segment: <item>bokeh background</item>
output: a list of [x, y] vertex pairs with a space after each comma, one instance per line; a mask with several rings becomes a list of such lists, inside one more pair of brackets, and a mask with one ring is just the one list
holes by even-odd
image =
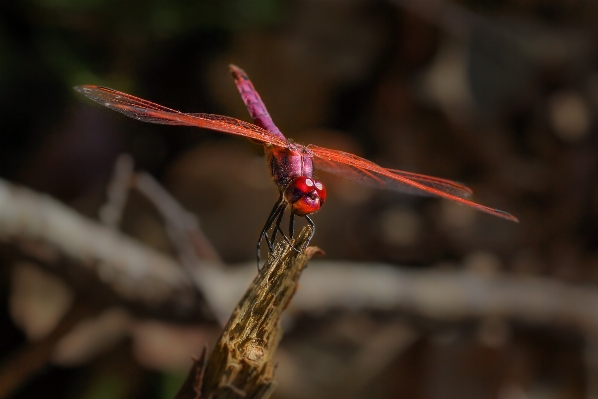
[[[234, 63], [247, 71], [279, 128], [293, 140], [354, 152], [384, 166], [456, 180], [473, 188], [475, 201], [513, 213], [522, 221], [518, 225], [441, 200], [380, 191], [321, 174], [329, 192], [325, 208], [313, 217], [318, 229], [312, 244], [322, 247], [328, 260], [385, 263], [415, 270], [471, 270], [527, 278], [539, 276], [561, 284], [594, 288], [598, 279], [598, 139], [594, 115], [598, 107], [598, 3], [586, 0], [420, 1], [398, 0], [115, 1], [27, 0], [0, 3], [0, 178], [52, 196], [82, 214], [97, 219], [117, 157], [124, 152], [133, 156], [136, 169], [149, 172], [186, 208], [198, 216], [204, 233], [228, 267], [253, 261], [256, 237], [278, 194], [269, 178], [261, 147], [246, 140], [200, 129], [143, 124], [92, 104], [71, 89], [77, 84], [96, 84], [112, 87], [185, 112], [207, 112], [250, 120], [228, 72], [228, 64]], [[474, 317], [446, 323], [386, 309], [331, 310], [323, 303], [321, 312], [296, 315], [286, 343], [308, 357], [294, 367], [309, 366], [331, 381], [309, 382], [310, 390], [282, 388], [275, 396], [285, 398], [349, 396], [379, 398], [571, 398], [596, 397], [594, 355], [585, 332], [564, 323], [535, 324], [520, 320]], [[78, 365], [48, 364], [24, 384], [12, 397], [111, 398], [171, 397], [185, 370], [140, 355], [129, 336]], [[400, 322], [419, 333], [349, 395], [332, 376], [349, 337], [356, 343], [380, 326]], [[1, 264], [0, 349], [5, 367], [10, 367], [10, 355], [32, 339], [15, 304], [15, 274], [26, 287], [34, 285], [35, 266], [17, 273], [15, 256], [2, 256]], [[155, 211], [141, 196], [130, 195], [121, 227], [124, 232], [164, 252], [174, 253]], [[218, 327], [207, 321], [204, 335], [192, 335], [196, 347], [214, 342]], [[181, 355], [188, 360], [195, 352]]]

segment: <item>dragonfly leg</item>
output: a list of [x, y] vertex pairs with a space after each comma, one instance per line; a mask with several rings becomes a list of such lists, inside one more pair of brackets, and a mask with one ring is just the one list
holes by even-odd
[[309, 245], [309, 244], [315, 233], [316, 228], [315, 224], [311, 218], [309, 216], [305, 215], [305, 217], [307, 221], [312, 228], [311, 234], [306, 242], [306, 246]]
[[257, 260], [258, 270], [260, 270], [260, 265], [261, 243], [265, 237], [267, 243], [270, 250], [272, 250], [272, 243], [268, 236], [268, 232], [272, 226], [274, 222], [279, 216], [279, 214], [283, 213], [286, 205], [284, 202], [284, 199], [281, 193], [281, 195], [273, 207], [261, 232], [257, 244]]
[[[287, 205], [282, 195], [275, 204], [260, 234], [257, 245], [257, 254], [256, 254], [258, 270], [260, 270], [261, 248], [261, 242], [265, 239], [269, 249], [269, 251], [272, 251], [278, 233], [279, 231], [286, 243], [290, 245], [294, 251], [299, 252], [301, 251], [292, 244], [291, 240], [294, 236], [295, 214], [291, 212], [289, 224], [289, 238], [285, 235], [281, 227], [282, 218]], [[304, 216], [313, 229], [308, 240], [307, 245], [311, 240], [315, 233], [315, 223], [308, 216]], [[269, 229], [273, 229], [271, 238], [268, 235]]]
[[292, 239], [294, 236], [294, 218], [295, 214], [291, 212], [289, 224], [289, 237]]
[[272, 250], [273, 246], [274, 241], [275, 242], [278, 232], [280, 232], [283, 236], [284, 238], [284, 234], [281, 229], [280, 226], [284, 212], [285, 211], [281, 211], [278, 215], [275, 226], [272, 233], [271, 241], [269, 245], [269, 249]]
[[[293, 239], [294, 237], [294, 230], [295, 214], [291, 212], [290, 216], [289, 225], [289, 235], [290, 239]], [[293, 245], [292, 245], [292, 249], [295, 251], [299, 253], [301, 251], [298, 249]], [[291, 244], [289, 240], [286, 241], [288, 242], [290, 246]]]
[[[285, 235], [280, 225], [284, 214], [284, 207], [283, 210], [280, 212], [275, 225], [272, 236], [271, 241], [268, 241], [269, 245], [270, 252], [272, 251], [275, 240], [278, 232], [280, 233], [287, 244], [293, 248], [297, 252], [301, 252], [294, 247], [291, 241], [292, 235], [290, 238]], [[291, 221], [295, 220], [294, 219], [294, 215], [295, 214], [291, 213]], [[268, 236], [266, 234], [266, 239], [268, 240]], [[285, 206], [286, 204], [280, 205]]]
[[[285, 241], [291, 248], [297, 252], [301, 252], [292, 244], [291, 240], [293, 237], [291, 234], [290, 238], [286, 236], [280, 226], [280, 225], [282, 218], [283, 213], [281, 213], [277, 221], [277, 223], [273, 236], [274, 238], [276, 235], [276, 231], [280, 231], [280, 232], [283, 237]], [[294, 224], [294, 215], [291, 211], [290, 222], [292, 224]]]

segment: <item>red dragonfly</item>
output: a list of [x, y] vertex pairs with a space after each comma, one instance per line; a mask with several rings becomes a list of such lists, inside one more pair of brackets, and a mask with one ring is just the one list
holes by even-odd
[[[224, 116], [201, 113], [183, 113], [140, 98], [105, 87], [89, 85], [77, 86], [76, 90], [97, 103], [140, 121], [160, 124], [193, 126], [246, 137], [264, 146], [270, 172], [280, 194], [260, 234], [257, 245], [258, 269], [261, 242], [265, 239], [271, 252], [278, 230], [288, 240], [280, 228], [281, 221], [286, 209], [290, 208], [290, 219], [289, 236], [294, 237], [294, 215], [305, 217], [312, 228], [311, 239], [315, 231], [315, 225], [309, 215], [319, 210], [326, 200], [326, 190], [322, 182], [314, 178], [314, 167], [366, 185], [415, 194], [432, 195], [443, 197], [498, 217], [517, 222], [517, 218], [505, 212], [478, 204], [467, 199], [473, 193], [470, 189], [453, 181], [382, 167], [370, 161], [352, 154], [311, 144], [304, 146], [286, 138], [274, 124], [264, 104], [245, 72], [236, 66], [229, 65], [238, 90], [255, 124]], [[272, 229], [272, 237], [267, 236]]]

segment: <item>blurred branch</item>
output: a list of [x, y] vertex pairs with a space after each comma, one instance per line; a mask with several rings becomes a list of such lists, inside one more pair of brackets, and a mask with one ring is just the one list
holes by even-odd
[[107, 189], [107, 202], [100, 208], [99, 217], [104, 224], [115, 228], [119, 225], [128, 196], [129, 189], [135, 188], [151, 202], [162, 216], [166, 225], [166, 230], [170, 237], [173, 244], [177, 249], [181, 261], [186, 268], [192, 269], [198, 266], [200, 259], [221, 263], [220, 257], [199, 226], [196, 216], [186, 210], [150, 175], [144, 172], [134, 172], [134, 160], [129, 154], [122, 154], [117, 159], [115, 163], [112, 177]]
[[96, 275], [96, 280], [105, 283], [123, 300], [143, 303], [148, 308], [174, 307], [180, 315], [193, 314], [197, 309], [195, 288], [177, 263], [169, 257], [107, 226], [98, 223], [78, 214], [52, 198], [0, 180], [0, 243], [6, 244], [4, 248], [35, 260], [64, 276], [68, 276], [69, 272], [63, 270], [65, 265], [72, 266], [74, 274], [81, 269]]
[[[509, 274], [484, 274], [468, 271], [418, 270], [402, 269], [388, 265], [373, 263], [314, 261], [302, 280], [301, 288], [291, 306], [291, 310], [320, 313], [325, 309], [377, 309], [402, 312], [440, 321], [456, 322], [473, 318], [492, 316], [509, 318], [532, 323], [568, 325], [593, 335], [598, 335], [598, 289], [591, 286], [578, 286], [565, 283], [552, 278]], [[216, 302], [223, 304], [230, 300], [224, 296], [235, 296], [246, 280], [252, 265], [248, 263], [245, 268], [225, 271], [221, 276], [211, 276], [212, 281], [216, 280], [222, 295]]]
[[130, 186], [130, 182], [134, 172], [134, 159], [129, 155], [125, 154], [118, 157], [114, 167], [113, 175], [107, 189], [107, 202], [99, 209], [99, 217], [102, 222], [108, 226], [115, 228], [119, 226], [124, 208], [128, 197], [128, 191]]
[[[598, 335], [598, 291], [595, 287], [570, 285], [550, 278], [503, 274], [483, 275], [465, 271], [409, 270], [378, 264], [339, 262], [312, 262], [312, 267], [303, 279], [302, 289], [294, 300], [292, 308], [316, 313], [329, 308], [352, 309], [381, 309], [406, 312], [438, 320], [457, 321], [474, 317], [497, 316], [533, 322], [567, 324], [590, 334]], [[173, 259], [107, 227], [79, 215], [51, 198], [0, 180], [0, 242], [26, 256], [55, 267], [67, 260], [75, 266], [97, 273], [97, 278], [110, 286], [125, 299], [144, 302], [155, 308], [163, 307], [165, 303], [177, 305], [177, 317], [198, 320], [196, 297], [193, 286], [198, 286], [221, 320], [229, 315], [246, 286], [255, 274], [255, 264], [232, 269], [209, 267], [193, 274], [195, 281], [190, 282], [189, 277]]]
[[190, 269], [195, 269], [198, 265], [198, 257], [204, 260], [212, 261], [211, 266], [221, 262], [220, 257], [208, 239], [199, 227], [199, 223], [195, 215], [185, 209], [150, 175], [144, 172], [140, 172], [134, 175], [132, 184], [151, 201], [161, 214], [166, 222], [166, 229], [173, 243], [177, 247], [181, 261]]

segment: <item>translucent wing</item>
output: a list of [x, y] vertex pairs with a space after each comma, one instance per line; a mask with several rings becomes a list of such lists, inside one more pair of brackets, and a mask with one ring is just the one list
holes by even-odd
[[[456, 182], [450, 180], [424, 175], [393, 169], [386, 169], [390, 172], [421, 184], [425, 186], [439, 190], [463, 198], [469, 198], [473, 193], [470, 188]], [[402, 191], [413, 194], [420, 195], [436, 195], [427, 191], [422, 192], [421, 189], [411, 186], [405, 186], [405, 184], [398, 181], [398, 180], [393, 179], [387, 183], [391, 186], [397, 185], [397, 187], [391, 187], [391, 189], [398, 191]]]
[[288, 144], [285, 139], [258, 126], [237, 119], [219, 115], [196, 113], [183, 113], [137, 97], [105, 87], [88, 85], [74, 87], [76, 90], [92, 100], [108, 108], [140, 121], [159, 124], [194, 126], [246, 137], [261, 143], [284, 147]]
[[478, 204], [464, 198], [470, 196], [472, 192], [466, 187], [452, 181], [385, 168], [365, 159], [349, 153], [308, 144], [307, 148], [313, 156], [313, 163], [316, 168], [335, 174], [360, 183], [372, 186], [415, 194], [440, 196], [471, 207], [486, 213], [509, 220], [517, 222], [517, 218], [505, 212]]

